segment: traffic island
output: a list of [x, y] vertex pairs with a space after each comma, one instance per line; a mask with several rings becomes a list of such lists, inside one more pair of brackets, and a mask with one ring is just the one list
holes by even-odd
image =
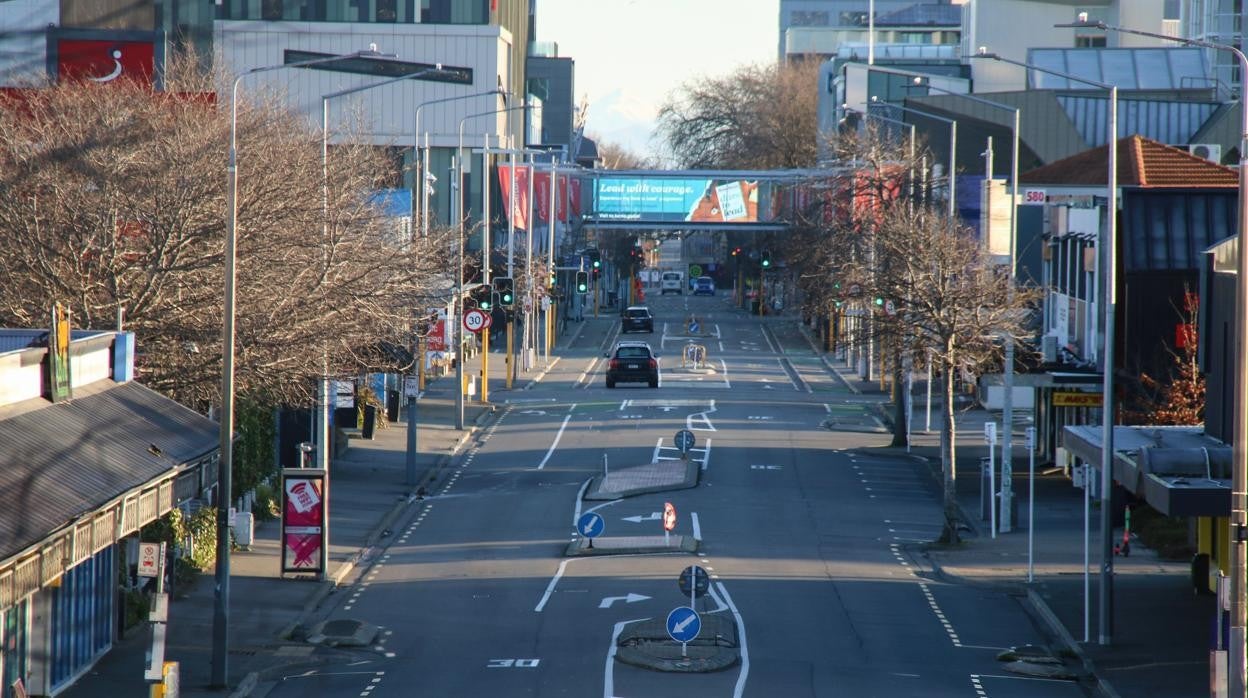
[[596, 537], [592, 539], [580, 537], [570, 543], [564, 552], [567, 557], [647, 554], [662, 553], [697, 553], [701, 541], [691, 536], [677, 535], [657, 536], [634, 536]]
[[348, 619], [323, 621], [313, 627], [307, 638], [308, 643], [334, 647], [358, 647], [371, 645], [379, 633], [379, 628], [374, 625], [360, 621]]
[[595, 501], [612, 500], [643, 494], [692, 488], [698, 485], [700, 473], [700, 464], [692, 460], [670, 460], [636, 466], [612, 469], [604, 475], [595, 476], [591, 481], [582, 499]]
[[628, 624], [621, 633], [617, 642], [616, 659], [625, 664], [658, 671], [682, 673], [700, 673], [724, 670], [738, 663], [740, 659], [739, 640], [736, 624], [731, 615], [721, 612], [701, 613], [701, 627], [696, 637], [683, 645], [670, 637], [665, 622], [659, 618]]

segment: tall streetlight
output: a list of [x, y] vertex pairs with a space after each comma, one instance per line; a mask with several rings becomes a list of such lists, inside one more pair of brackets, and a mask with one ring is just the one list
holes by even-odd
[[1101, 514], [1102, 560], [1099, 589], [1099, 617], [1098, 640], [1101, 645], [1110, 645], [1112, 633], [1112, 577], [1113, 563], [1111, 510], [1113, 450], [1113, 418], [1114, 406], [1113, 379], [1116, 303], [1117, 191], [1117, 133], [1118, 89], [1116, 85], [1097, 81], [1003, 57], [980, 47], [974, 58], [991, 59], [1103, 89], [1109, 91], [1109, 115], [1107, 127], [1108, 166], [1107, 175], [1108, 210], [1105, 240], [1099, 244], [1106, 254], [1101, 255], [1105, 265], [1103, 294], [1104, 322], [1103, 386], [1101, 476]]
[[431, 100], [418, 104], [414, 113], [414, 162], [418, 163], [418, 167], [422, 174], [417, 178], [420, 189], [420, 207], [422, 231], [423, 235], [428, 236], [428, 203], [427, 188], [423, 178], [429, 176], [429, 147], [427, 133], [423, 153], [419, 141], [420, 135], [421, 111], [427, 106], [455, 101], [482, 97], [496, 94], [507, 100], [510, 93], [501, 89], [494, 89], [483, 92]]
[[[457, 266], [456, 306], [455, 323], [462, 326], [464, 285], [463, 272], [464, 223], [463, 198], [459, 191], [459, 182], [463, 168], [464, 124], [471, 119], [525, 109], [528, 105], [521, 105], [467, 115], [460, 119], [458, 129], [459, 138], [455, 164], [452, 169], [456, 172], [451, 186], [456, 193], [454, 197], [458, 235], [459, 260]], [[458, 336], [456, 352], [456, 428], [460, 430], [464, 428], [463, 350], [464, 338], [461, 332]], [[487, 171], [482, 177], [488, 177]]]
[[[914, 180], [913, 169], [916, 152], [916, 125], [905, 122], [901, 120], [870, 113], [868, 110], [859, 110], [846, 103], [841, 105], [843, 110], [860, 114], [864, 117], [878, 120], [909, 128], [910, 134], [908, 152], [912, 193]], [[869, 380], [872, 370], [873, 334], [874, 330], [873, 324], [869, 324], [867, 330], [865, 360], [865, 375]], [[870, 304], [868, 303], [867, 323], [873, 323], [873, 316], [870, 312]], [[861, 328], [855, 327], [855, 335]], [[860, 351], [859, 358], [863, 358]]]
[[[329, 187], [328, 164], [329, 124], [329, 103], [332, 99], [407, 80], [424, 78], [444, 72], [440, 63], [434, 68], [427, 68], [408, 75], [399, 76], [378, 82], [337, 91], [322, 96], [322, 183], [323, 205], [323, 244], [327, 244], [329, 237]], [[328, 468], [329, 458], [329, 434], [330, 430], [328, 357], [323, 354], [320, 407], [317, 429], [318, 452], [317, 457], [319, 467]], [[415, 454], [416, 450], [415, 395], [408, 398], [407, 430], [406, 479], [408, 484], [415, 484], [416, 473]], [[327, 553], [326, 546], [322, 544], [322, 556]], [[322, 576], [327, 565], [322, 564]]]
[[240, 83], [244, 78], [260, 73], [298, 67], [307, 67], [349, 59], [383, 57], [374, 44], [367, 50], [251, 69], [238, 75], [232, 83], [230, 135], [227, 164], [226, 218], [222, 368], [222, 394], [218, 472], [217, 555], [214, 596], [213, 649], [211, 664], [211, 687], [221, 688], [228, 685], [228, 651], [230, 548], [229, 506], [232, 496], [232, 440], [234, 424], [234, 380], [237, 218], [237, 106]]
[[1234, 354], [1238, 360], [1234, 377], [1233, 412], [1235, 419], [1232, 436], [1233, 447], [1231, 510], [1231, 622], [1229, 643], [1230, 683], [1228, 695], [1243, 696], [1248, 688], [1248, 660], [1245, 649], [1248, 638], [1248, 552], [1248, 424], [1244, 417], [1248, 412], [1248, 251], [1245, 247], [1245, 234], [1248, 230], [1248, 110], [1243, 103], [1248, 92], [1248, 57], [1239, 49], [1231, 45], [1172, 36], [1108, 25], [1100, 21], [1088, 22], [1087, 13], [1080, 13], [1078, 22], [1054, 26], [1077, 28], [1086, 27], [1131, 34], [1232, 53], [1240, 67], [1240, 87], [1241, 129], [1238, 200], [1239, 224], [1239, 246], [1235, 303], [1236, 324]]
[[[950, 128], [950, 138], [948, 184], [948, 214], [951, 222], [955, 219], [957, 210], [956, 205], [956, 176], [957, 120], [952, 118], [944, 117], [922, 110], [902, 105], [892, 104], [886, 105], [904, 112], [912, 113], [948, 124]], [[868, 108], [873, 104], [885, 104], [880, 102], [877, 96], [871, 96]]]
[[[1003, 419], [1003, 436], [1001, 448], [1001, 509], [1003, 513], [1000, 523], [1000, 531], [1009, 533], [1012, 528], [1012, 459], [1014, 364], [1015, 346], [1013, 334], [1005, 337]], [[1013, 113], [1012, 131], [1011, 186], [1009, 237], [1009, 289], [1012, 296], [1016, 276], [1017, 216], [1019, 181], [1020, 131], [1021, 109], [973, 95], [958, 93], [934, 85], [917, 75], [913, 80], [915, 86], [923, 86], [929, 90], [963, 98], [981, 104]], [[991, 179], [992, 173], [988, 171], [987, 176]]]

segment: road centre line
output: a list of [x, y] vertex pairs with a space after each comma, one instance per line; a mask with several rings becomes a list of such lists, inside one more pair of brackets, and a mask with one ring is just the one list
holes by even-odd
[[557, 572], [552, 578], [539, 602], [533, 611], [541, 613], [544, 608], [555, 588], [559, 580], [564, 573], [568, 564], [575, 560], [585, 558], [568, 558], [560, 562]]
[[[566, 427], [572, 415], [568, 414], [564, 419], [559, 429], [551, 446], [542, 460], [536, 469], [538, 470], [542, 470], [549, 460], [558, 445]], [[576, 406], [573, 403], [573, 408]]]
[[728, 378], [728, 371], [725, 360], [721, 359], [720, 361], [723, 374], [723, 381], [726, 388], [731, 388], [731, 384]]

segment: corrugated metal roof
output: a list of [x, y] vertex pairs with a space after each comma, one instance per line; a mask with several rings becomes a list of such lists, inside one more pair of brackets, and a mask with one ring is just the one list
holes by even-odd
[[7, 409], [0, 419], [0, 515], [0, 560], [11, 556], [82, 515], [127, 492], [213, 452], [218, 447], [218, 424], [137, 383], [114, 385], [102, 382], [103, 388], [84, 396], [94, 385], [77, 391], [75, 400], [34, 409]]
[[[1217, 111], [1221, 104], [1214, 102], [1120, 99], [1118, 105], [1118, 138], [1136, 134], [1164, 143], [1173, 144], [1186, 144]], [[1091, 146], [1105, 145], [1106, 141], [1109, 103], [1107, 97], [1084, 96], [1064, 94], [1056, 97], [1084, 140]]]
[[[1168, 47], [1160, 48], [1029, 48], [1027, 62], [1039, 67], [1097, 82], [1116, 85], [1122, 90], [1163, 90], [1207, 87], [1211, 85], [1211, 71], [1207, 63], [1203, 49], [1191, 47]], [[1027, 73], [1028, 86], [1037, 89], [1059, 89], [1096, 90], [1101, 88], [1030, 69]]]

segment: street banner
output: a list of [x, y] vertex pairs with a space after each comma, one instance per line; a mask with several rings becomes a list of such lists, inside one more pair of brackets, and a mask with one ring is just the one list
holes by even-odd
[[[560, 172], [556, 197], [557, 221], [569, 222], [569, 217], [578, 218], [581, 214], [582, 184], [580, 178], [567, 176]], [[550, 223], [550, 172], [538, 170], [533, 177], [533, 195], [534, 223], [538, 225]], [[514, 199], [515, 209], [513, 213], [516, 228], [528, 230], [529, 195], [529, 184], [528, 179], [531, 168], [527, 166], [517, 166], [515, 175], [516, 195]], [[504, 202], [511, 201], [511, 168], [507, 165], [497, 166], [501, 194]]]
[[327, 474], [325, 469], [282, 469], [282, 519], [281, 523], [282, 551], [282, 573], [323, 573], [327, 530]]

